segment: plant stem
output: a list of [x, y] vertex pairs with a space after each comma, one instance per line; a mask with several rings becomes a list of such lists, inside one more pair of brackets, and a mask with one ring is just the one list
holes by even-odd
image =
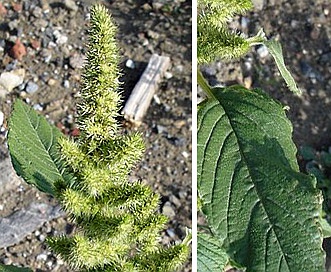
[[248, 43], [249, 41], [250, 46], [252, 46], [264, 44], [264, 43], [267, 39], [266, 40], [266, 36], [263, 30], [264, 29], [260, 29], [256, 35], [247, 39]]
[[202, 74], [198, 68], [197, 75], [197, 80], [198, 84], [209, 98], [215, 98], [215, 97], [213, 93], [211, 88]]

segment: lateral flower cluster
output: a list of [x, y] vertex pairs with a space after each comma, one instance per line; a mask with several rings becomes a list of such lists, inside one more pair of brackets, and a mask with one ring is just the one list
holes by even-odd
[[119, 133], [119, 126], [116, 120], [118, 114], [121, 97], [119, 90], [119, 54], [115, 39], [116, 27], [104, 6], [96, 5], [91, 10], [88, 51], [81, 92], [81, 97], [77, 107], [80, 135], [77, 141], [63, 137], [59, 141], [61, 156], [68, 170], [73, 177], [70, 182], [60, 181], [55, 183], [55, 194], [60, 201], [64, 209], [78, 226], [78, 231], [72, 237], [62, 236], [48, 238], [48, 245], [73, 268], [86, 271], [174, 271], [184, 263], [189, 253], [189, 236], [181, 243], [166, 248], [160, 245], [160, 232], [168, 221], [167, 217], [157, 212], [160, 197], [147, 186], [138, 181], [132, 182], [128, 181], [128, 175], [132, 167], [142, 158], [144, 151], [144, 143], [140, 133], [125, 135]]
[[251, 0], [198, 0], [198, 31], [197, 42], [198, 64], [205, 64], [213, 61], [217, 58], [224, 59], [229, 59], [238, 58], [246, 54], [249, 50], [251, 45], [261, 41], [261, 37], [257, 35], [257, 36], [250, 38], [246, 38], [242, 35], [234, 31], [230, 31], [227, 26], [227, 22], [236, 14], [242, 14], [249, 10], [253, 7]]

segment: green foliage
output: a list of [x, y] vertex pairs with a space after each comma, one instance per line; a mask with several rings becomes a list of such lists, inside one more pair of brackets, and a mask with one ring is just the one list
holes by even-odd
[[[331, 199], [331, 175], [330, 177], [331, 169], [331, 153], [327, 152], [323, 150], [322, 151], [318, 151], [308, 146], [302, 146], [299, 151], [299, 153], [305, 162], [306, 166], [306, 171], [310, 174], [315, 176], [317, 180], [317, 187], [322, 190], [324, 200], [323, 205], [322, 219], [325, 219], [325, 222], [322, 222], [323, 232], [329, 232], [331, 226], [327, 222], [331, 223], [331, 205], [330, 207]], [[327, 236], [331, 236], [328, 233]]]
[[[197, 41], [199, 45], [197, 49], [198, 55], [198, 63], [208, 63], [214, 60], [218, 57], [224, 59], [231, 59], [240, 57], [246, 54], [250, 49], [250, 45], [248, 41], [244, 37], [231, 32], [226, 29], [221, 28], [211, 27], [206, 28], [206, 25], [200, 24], [198, 27], [198, 34]], [[208, 29], [208, 35], [205, 35], [205, 29]]]
[[12, 162], [17, 173], [29, 183], [34, 185], [43, 192], [53, 195], [54, 191], [53, 185], [56, 180], [70, 180], [70, 176], [66, 174], [58, 153], [56, 147], [57, 141], [63, 135], [57, 128], [49, 124], [45, 118], [39, 115], [30, 107], [26, 105], [18, 99], [15, 104], [9, 125], [8, 143]]
[[250, 10], [253, 6], [251, 0], [226, 0], [222, 1], [216, 0], [198, 0], [198, 8], [199, 14], [198, 21], [198, 25], [204, 25], [208, 23], [218, 28], [224, 27], [225, 23], [230, 19], [236, 14], [242, 14], [246, 11]]
[[301, 95], [302, 91], [297, 88], [296, 83], [294, 79], [289, 71], [286, 67], [284, 61], [281, 44], [278, 42], [274, 40], [269, 40], [271, 41], [265, 41], [264, 43], [273, 57], [280, 72], [286, 83], [288, 88], [294, 93], [298, 95]]
[[248, 90], [239, 86], [224, 88], [216, 88], [212, 90], [217, 99], [208, 99], [198, 106], [198, 183], [199, 195], [203, 203], [202, 210], [206, 217], [212, 233], [220, 242], [231, 258], [251, 271], [323, 271], [324, 263], [322, 247], [322, 238], [318, 224], [321, 200], [320, 192], [315, 188], [315, 181], [312, 177], [299, 173], [295, 155], [296, 149], [291, 139], [292, 127], [284, 112], [283, 107], [258, 89]]
[[[77, 106], [78, 110], [78, 125], [81, 135], [75, 140], [64, 137], [52, 126], [48, 125], [46, 121], [21, 102], [17, 102], [10, 122], [9, 145], [15, 168], [28, 182], [33, 183], [44, 191], [55, 195], [68, 215], [78, 227], [78, 231], [70, 237], [65, 236], [51, 237], [46, 241], [52, 250], [68, 263], [72, 269], [84, 271], [174, 271], [183, 265], [189, 253], [190, 234], [181, 244], [165, 247], [160, 244], [160, 233], [167, 222], [168, 218], [158, 212], [160, 197], [140, 181], [132, 182], [128, 180], [128, 175], [134, 165], [142, 158], [144, 151], [144, 143], [140, 133], [125, 135], [120, 133], [117, 119], [121, 98], [119, 90], [118, 50], [115, 41], [116, 28], [103, 5], [96, 5], [91, 10], [91, 16], [87, 62], [84, 70], [81, 96]], [[26, 156], [34, 158], [27, 161]]]
[[11, 265], [1, 265], [0, 263], [0, 272], [32, 272], [32, 270], [27, 268], [13, 266]]
[[241, 14], [252, 8], [252, 4], [250, 0], [225, 0], [221, 1], [217, 0], [198, 0], [198, 30], [197, 37], [198, 47], [197, 45], [198, 61], [199, 64], [208, 63], [218, 58], [225, 59], [231, 59], [240, 57], [246, 54], [249, 50], [251, 45], [263, 41], [262, 37], [257, 36], [250, 39], [245, 38], [244, 36], [232, 31], [228, 30], [226, 23], [235, 14]]
[[[324, 271], [324, 261], [325, 255], [322, 249], [323, 233], [327, 235], [331, 234], [331, 228], [321, 216], [322, 194], [317, 188], [315, 177], [300, 173], [296, 158], [296, 148], [292, 140], [292, 126], [285, 113], [285, 107], [268, 96], [260, 89], [248, 90], [241, 86], [233, 86], [222, 88], [211, 88], [198, 70], [198, 83], [208, 98], [198, 106], [198, 146], [197, 151], [198, 189], [201, 211], [206, 217], [209, 234], [199, 233], [198, 244], [198, 271], [223, 271], [226, 264], [241, 268], [248, 272], [316, 271]], [[198, 64], [207, 63], [219, 58], [224, 59], [237, 58], [247, 53], [250, 46], [259, 44], [267, 46], [290, 90], [296, 94], [300, 94], [295, 82], [285, 65], [280, 43], [273, 40], [268, 41], [262, 29], [255, 37], [247, 38], [240, 34], [230, 32], [227, 27], [227, 20], [235, 14], [240, 14], [248, 9], [247, 1], [214, 1], [199, 1], [198, 38]], [[231, 2], [235, 3], [231, 7], [226, 5]], [[237, 3], [245, 4], [244, 8]]]
[[222, 248], [222, 244], [220, 243], [219, 239], [209, 234], [203, 233], [198, 233], [197, 242], [198, 268], [197, 266], [198, 271], [214, 272], [215, 271], [223, 271], [228, 263], [229, 261], [226, 251]]

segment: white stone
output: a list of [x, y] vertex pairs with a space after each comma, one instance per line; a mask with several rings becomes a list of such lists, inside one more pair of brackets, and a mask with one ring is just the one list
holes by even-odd
[[187, 159], [189, 157], [189, 153], [185, 151], [183, 151], [182, 154], [183, 157]]
[[264, 58], [268, 56], [269, 52], [266, 46], [264, 45], [260, 46], [257, 50], [257, 52], [260, 58]]
[[156, 104], [160, 105], [161, 103], [160, 98], [155, 94], [153, 97], [154, 100]]
[[126, 67], [132, 69], [136, 68], [135, 67], [135, 62], [134, 64], [133, 60], [129, 59], [126, 61]]
[[167, 79], [169, 79], [173, 77], [172, 73], [170, 72], [165, 72], [164, 77]]
[[68, 89], [69, 87], [70, 89], [70, 84], [69, 80], [64, 80], [63, 86]]
[[40, 104], [37, 104], [33, 105], [34, 110], [38, 111], [42, 111], [43, 109], [43, 108]]
[[53, 33], [54, 36], [56, 40], [56, 44], [59, 45], [61, 45], [67, 43], [68, 39], [68, 37], [60, 33], [60, 31], [56, 29]]
[[9, 93], [16, 87], [23, 83], [24, 78], [25, 74], [25, 70], [23, 69], [19, 69], [9, 72], [5, 72], [0, 75], [0, 87], [5, 90]]
[[47, 255], [43, 253], [42, 253], [38, 255], [37, 254], [36, 260], [39, 261], [43, 261], [43, 262], [47, 260]]

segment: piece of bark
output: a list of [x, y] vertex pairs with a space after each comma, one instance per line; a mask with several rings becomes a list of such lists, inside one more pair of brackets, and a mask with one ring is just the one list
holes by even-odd
[[157, 88], [159, 82], [165, 71], [169, 68], [170, 64], [170, 57], [160, 56], [156, 54], [153, 54], [143, 74], [133, 90], [122, 112], [124, 114], [124, 118], [131, 123], [136, 126], [140, 125], [144, 116], [145, 115], [153, 97]]

